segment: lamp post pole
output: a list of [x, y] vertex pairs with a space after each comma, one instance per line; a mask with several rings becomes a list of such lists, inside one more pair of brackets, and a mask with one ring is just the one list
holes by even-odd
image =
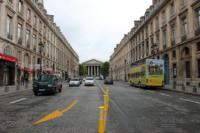
[[39, 51], [41, 56], [40, 57], [40, 78], [42, 74], [42, 54], [44, 46], [44, 45], [41, 41], [39, 44]]

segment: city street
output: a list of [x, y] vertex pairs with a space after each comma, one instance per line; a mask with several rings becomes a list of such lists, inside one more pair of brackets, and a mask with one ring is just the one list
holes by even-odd
[[103, 102], [101, 88], [109, 87], [110, 91], [110, 105], [106, 130], [109, 133], [199, 133], [200, 129], [200, 97], [196, 96], [163, 90], [148, 90], [132, 87], [125, 83], [121, 82], [115, 82], [114, 85], [103, 85], [103, 81], [96, 81], [96, 86], [92, 87], [85, 87], [83, 84], [79, 87], [69, 87], [66, 84], [63, 88], [63, 92], [55, 95], [48, 95], [34, 96], [31, 90], [5, 95], [0, 97], [0, 133], [78, 133], [96, 133], [98, 129], [98, 121], [99, 115], [98, 106], [102, 105]]

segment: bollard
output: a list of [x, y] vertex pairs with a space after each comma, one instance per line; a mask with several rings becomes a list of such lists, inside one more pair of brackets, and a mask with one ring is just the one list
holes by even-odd
[[104, 111], [106, 111], [107, 113], [108, 109], [108, 95], [104, 95]]
[[105, 131], [105, 126], [104, 113], [104, 108], [105, 107], [101, 106], [99, 108], [100, 113], [99, 116], [99, 122], [98, 133], [104, 133]]

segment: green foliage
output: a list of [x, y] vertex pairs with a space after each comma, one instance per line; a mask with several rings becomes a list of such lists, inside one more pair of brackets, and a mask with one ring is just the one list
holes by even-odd
[[79, 76], [83, 76], [87, 75], [87, 67], [84, 65], [80, 64], [79, 67]]
[[104, 77], [104, 78], [108, 76], [109, 74], [109, 62], [104, 62], [102, 66], [101, 65], [101, 70], [102, 74]]

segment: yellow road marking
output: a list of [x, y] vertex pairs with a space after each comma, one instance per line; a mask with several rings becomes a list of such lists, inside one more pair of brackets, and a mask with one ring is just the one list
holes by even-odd
[[67, 112], [74, 106], [78, 103], [78, 100], [74, 100], [69, 106], [61, 111], [63, 113]]
[[75, 106], [78, 102], [78, 100], [74, 100], [69, 106], [62, 110], [61, 111], [57, 110], [45, 116], [39, 120], [32, 124], [35, 125], [36, 125], [49, 121], [63, 116], [65, 112], [66, 113], [67, 112]]

